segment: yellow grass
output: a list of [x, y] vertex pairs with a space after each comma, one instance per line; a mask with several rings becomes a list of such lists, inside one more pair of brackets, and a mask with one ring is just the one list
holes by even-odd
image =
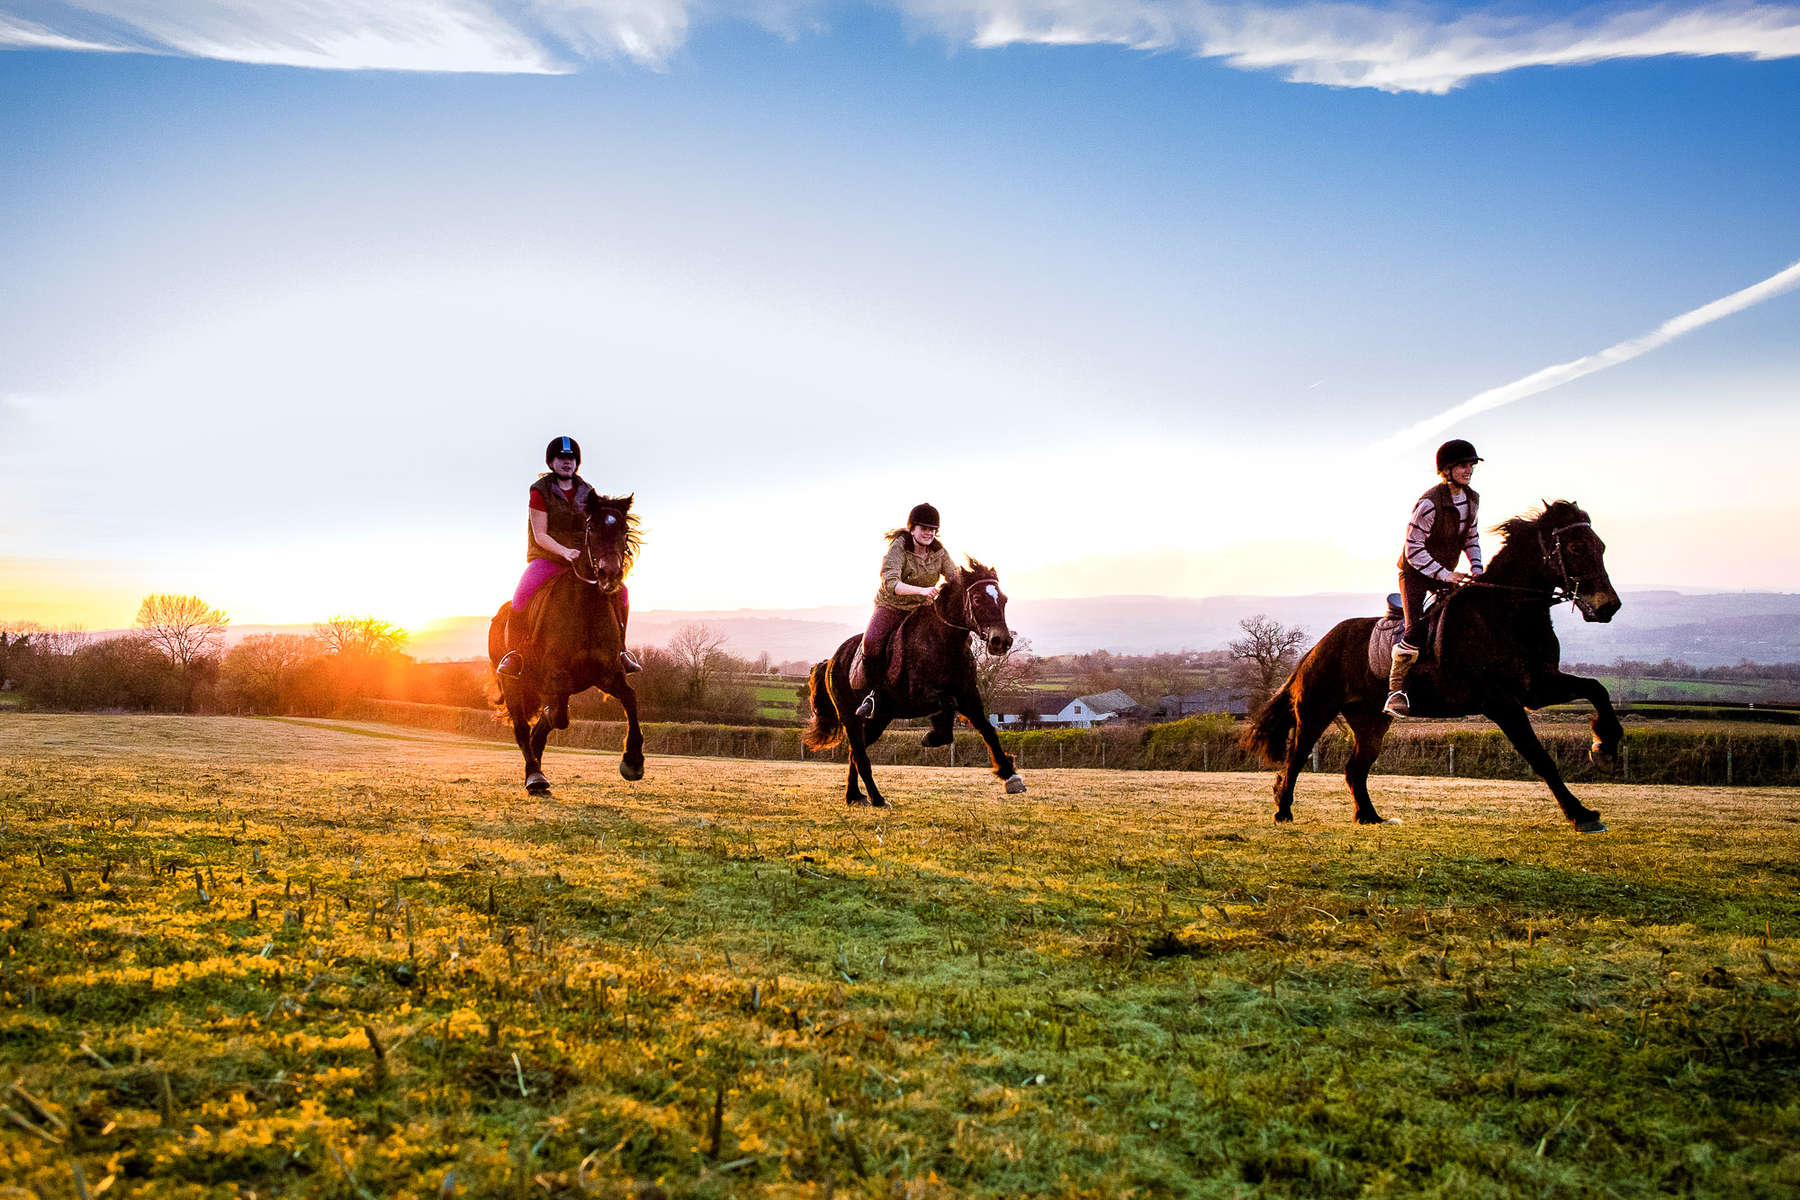
[[653, 757], [643, 784], [618, 779], [615, 754], [551, 749], [552, 799], [527, 799], [511, 746], [361, 723], [0, 714], [0, 1066], [20, 1089], [1, 1098], [0, 1182], [53, 1194], [140, 1195], [1397, 1195], [1783, 1195], [1800, 1186], [1799, 808], [1791, 790], [1581, 787], [1615, 832], [1576, 836], [1537, 784], [1379, 777], [1375, 802], [1401, 826], [1355, 829], [1341, 778], [1303, 778], [1291, 829], [1272, 826], [1266, 775], [1028, 770], [1029, 794], [1007, 799], [990, 775], [930, 768], [881, 768], [894, 812], [844, 809], [841, 765]]

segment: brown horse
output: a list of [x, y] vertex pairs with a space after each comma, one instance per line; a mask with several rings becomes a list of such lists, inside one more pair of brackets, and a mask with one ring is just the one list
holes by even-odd
[[[524, 615], [530, 633], [524, 648], [525, 668], [521, 676], [494, 675], [524, 759], [527, 791], [535, 795], [548, 794], [550, 786], [540, 767], [549, 731], [569, 727], [568, 698], [592, 686], [617, 699], [625, 711], [628, 726], [619, 771], [625, 779], [635, 781], [643, 777], [644, 759], [636, 696], [618, 658], [625, 645], [615, 601], [640, 545], [631, 496], [620, 498], [591, 494], [586, 502], [582, 557], [538, 590]], [[502, 605], [491, 622], [488, 643], [491, 666], [497, 666], [506, 651], [510, 602]]]
[[[1549, 788], [1568, 820], [1581, 832], [1606, 832], [1606, 825], [1571, 793], [1531, 726], [1526, 711], [1583, 698], [1593, 704], [1591, 761], [1607, 770], [1615, 765], [1622, 730], [1605, 687], [1596, 680], [1564, 674], [1548, 608], [1567, 599], [1591, 622], [1608, 622], [1621, 606], [1604, 567], [1604, 547], [1584, 511], [1571, 502], [1557, 501], [1496, 527], [1506, 542], [1484, 574], [1438, 603], [1431, 654], [1416, 665], [1407, 680], [1412, 712], [1422, 716], [1484, 715], [1496, 724]], [[1371, 669], [1368, 643], [1376, 618], [1356, 618], [1340, 622], [1306, 655], [1283, 686], [1259, 712], [1241, 743], [1277, 769], [1275, 821], [1289, 822], [1296, 775], [1318, 739], [1341, 712], [1354, 736], [1354, 749], [1344, 772], [1355, 801], [1355, 820], [1362, 825], [1383, 823], [1369, 797], [1366, 781], [1392, 720], [1383, 710], [1388, 680]]]
[[[989, 752], [995, 775], [1004, 781], [1007, 794], [1023, 793], [1026, 788], [986, 714], [978, 686], [970, 635], [983, 637], [990, 655], [1009, 652], [1014, 638], [1005, 621], [1006, 599], [993, 569], [970, 559], [953, 583], [945, 584], [935, 601], [916, 610], [893, 635], [891, 656], [900, 658], [901, 676], [893, 686], [882, 686], [875, 718], [864, 720], [855, 711], [870, 688], [852, 688], [848, 669], [863, 635], [856, 635], [843, 642], [832, 657], [812, 667], [808, 690], [813, 715], [802, 737], [808, 749], [821, 750], [848, 739], [849, 763], [845, 797], [848, 805], [888, 806], [872, 779], [868, 750], [894, 718], [931, 717], [931, 728], [922, 738], [923, 746], [949, 745], [959, 712], [981, 736]], [[866, 799], [859, 789], [858, 777], [868, 786]]]

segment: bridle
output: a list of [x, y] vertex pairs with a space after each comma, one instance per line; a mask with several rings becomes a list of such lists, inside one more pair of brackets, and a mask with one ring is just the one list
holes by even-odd
[[963, 593], [961, 607], [962, 625], [953, 626], [977, 635], [981, 634], [981, 624], [975, 612], [976, 591], [982, 587], [993, 587], [998, 595], [998, 587], [996, 579], [981, 579], [974, 585], [962, 584]]
[[1568, 523], [1551, 531], [1537, 530], [1537, 536], [1542, 564], [1556, 575], [1558, 581], [1548, 586], [1532, 587], [1494, 583], [1481, 579], [1470, 580], [1465, 586], [1520, 593], [1546, 600], [1552, 605], [1568, 601], [1589, 615], [1593, 607], [1585, 601], [1580, 592], [1582, 581], [1575, 577], [1567, 566], [1562, 538], [1571, 531], [1582, 528], [1591, 528], [1591, 522], [1582, 520]]
[[[570, 564], [571, 571], [580, 582], [592, 586], [597, 586], [600, 582], [600, 572], [598, 568], [598, 558], [593, 549], [594, 531], [594, 522], [591, 514], [584, 512], [582, 516], [583, 523], [582, 542], [582, 556], [574, 563]], [[584, 559], [594, 570], [594, 577], [590, 578], [580, 573], [579, 564]], [[616, 523], [620, 518], [610, 510], [607, 514], [609, 523]]]

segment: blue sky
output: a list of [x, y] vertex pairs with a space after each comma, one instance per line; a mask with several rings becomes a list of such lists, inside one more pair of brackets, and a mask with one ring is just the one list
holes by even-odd
[[[633, 583], [638, 604], [663, 608], [855, 604], [871, 593], [878, 534], [921, 497], [945, 508], [947, 543], [998, 563], [1015, 594], [1386, 591], [1406, 505], [1430, 481], [1429, 448], [1386, 439], [1481, 392], [1611, 346], [1783, 271], [1800, 256], [1800, 5], [1501, 7], [980, 3], [902, 5], [410, 4], [246, 4], [106, 3], [0, 6], [0, 358], [0, 617], [121, 625], [145, 590], [197, 590], [246, 622], [368, 611], [408, 622], [491, 609], [517, 578], [525, 488], [552, 433], [578, 435], [596, 485], [637, 492], [652, 541]], [[1477, 480], [1492, 520], [1549, 495], [1574, 495], [1594, 512], [1621, 582], [1800, 590], [1800, 560], [1761, 542], [1800, 516], [1780, 466], [1800, 445], [1800, 292], [1782, 292], [1621, 364], [1460, 423], [1488, 457]]]

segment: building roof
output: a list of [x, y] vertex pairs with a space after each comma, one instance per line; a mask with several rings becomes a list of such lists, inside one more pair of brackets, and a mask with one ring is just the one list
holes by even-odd
[[1138, 707], [1138, 703], [1122, 690], [1114, 688], [1105, 692], [1079, 697], [1079, 701], [1092, 711], [1097, 713], [1108, 714], [1116, 713]]

